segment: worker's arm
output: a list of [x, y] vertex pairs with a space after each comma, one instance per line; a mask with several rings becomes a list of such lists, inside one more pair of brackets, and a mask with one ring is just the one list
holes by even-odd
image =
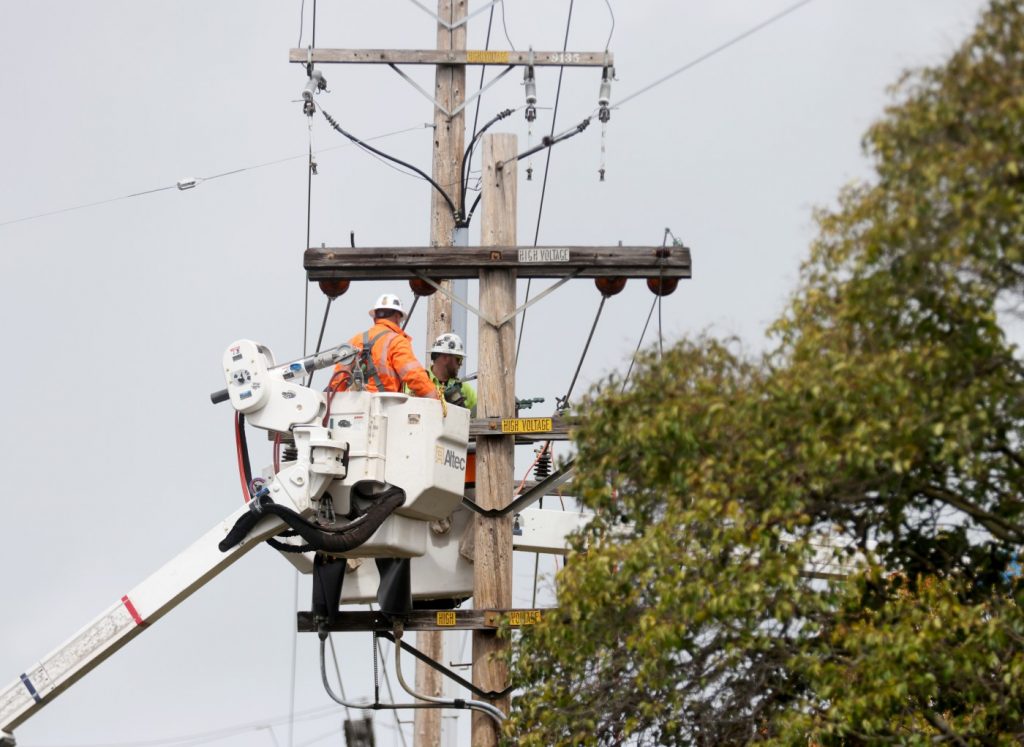
[[400, 380], [414, 394], [421, 397], [438, 398], [437, 389], [431, 380], [429, 374], [415, 356], [409, 338], [403, 335], [396, 338], [393, 342], [388, 353], [389, 364], [396, 373]]

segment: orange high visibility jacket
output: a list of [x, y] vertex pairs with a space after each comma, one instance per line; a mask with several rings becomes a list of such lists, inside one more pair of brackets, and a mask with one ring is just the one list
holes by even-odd
[[[424, 367], [420, 364], [412, 350], [412, 338], [390, 319], [380, 319], [364, 334], [355, 335], [349, 342], [355, 349], [362, 350], [365, 340], [371, 341], [371, 359], [385, 391], [400, 392], [404, 383], [416, 396], [437, 398], [437, 391]], [[330, 389], [343, 390], [348, 388], [347, 372], [339, 365], [335, 365], [335, 375], [330, 384]], [[367, 376], [366, 387], [368, 391], [379, 391], [375, 376]]]

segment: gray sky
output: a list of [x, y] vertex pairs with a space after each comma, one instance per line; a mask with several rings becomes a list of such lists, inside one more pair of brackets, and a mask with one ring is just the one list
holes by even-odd
[[[0, 504], [0, 683], [3, 687], [239, 505], [230, 409], [211, 406], [206, 395], [222, 386], [219, 357], [230, 342], [243, 336], [268, 344], [282, 361], [302, 354], [308, 124], [296, 100], [306, 75], [286, 57], [299, 38], [300, 1], [40, 1], [0, 4], [0, 97], [4, 102], [0, 162], [0, 223], [295, 156], [300, 158], [204, 182], [190, 192], [171, 190], [0, 227], [0, 308], [4, 318], [2, 388], [8, 398], [0, 446], [7, 482]], [[693, 249], [694, 276], [662, 305], [665, 340], [703, 330], [740, 336], [751, 352], [764, 347], [763, 329], [782, 309], [814, 232], [812, 208], [830, 204], [843, 183], [869, 175], [859, 138], [888, 102], [885, 90], [904, 68], [939, 63], [967, 33], [983, 3], [978, 0], [819, 0], [616, 110], [607, 129], [607, 182], [599, 183], [600, 126], [554, 149], [539, 244], [656, 244], [667, 226]], [[134, 743], [271, 720], [290, 711], [295, 580], [291, 566], [269, 549], [257, 549], [19, 729], [21, 746]], [[345, 246], [352, 229], [360, 246], [427, 244], [429, 187], [350, 147], [322, 152], [313, 185], [311, 242]], [[776, 0], [614, 0], [615, 101], [787, 7]], [[429, 170], [431, 105], [387, 68], [324, 66], [330, 90], [319, 103], [361, 138], [420, 126], [375, 145]], [[546, 397], [545, 415], [568, 386], [600, 298], [589, 281], [575, 281], [528, 311], [516, 394]], [[317, 47], [432, 48], [436, 37], [432, 20], [406, 0], [318, 2]], [[606, 306], [575, 393], [629, 362], [653, 296], [635, 280]], [[568, 2], [507, 0], [507, 32], [516, 48], [561, 49]], [[363, 328], [371, 298], [391, 289], [412, 300], [405, 284], [360, 283], [334, 304], [326, 338], [332, 345]], [[558, 118], [559, 131], [594, 111], [600, 79], [597, 70], [566, 70]], [[602, 50], [611, 27], [604, 0], [579, 0], [574, 5], [569, 50]], [[352, 698], [371, 694], [368, 634], [338, 638], [346, 689]], [[296, 711], [328, 706], [319, 681], [314, 635], [298, 639]], [[534, 182], [519, 182], [519, 243], [533, 243], [544, 161], [536, 157]], [[484, 94], [480, 121], [523, 102], [518, 70]], [[294, 745], [306, 744], [339, 722], [338, 713], [295, 725]], [[346, 144], [318, 115], [311, 130], [315, 151]], [[538, 70], [540, 106], [553, 104], [557, 71]], [[274, 744], [274, 735], [250, 731], [214, 745]], [[390, 715], [378, 714], [378, 745], [399, 744]], [[325, 303], [314, 286], [310, 294], [310, 335], [315, 338]], [[254, 470], [269, 460], [270, 449], [258, 433], [250, 433]], [[487, 12], [470, 22], [470, 47], [483, 48]], [[495, 130], [515, 132], [526, 147], [526, 125], [520, 112]], [[422, 306], [410, 326], [418, 351], [424, 351]], [[532, 142], [551, 127], [551, 110], [540, 111]], [[491, 47], [508, 49], [498, 13]], [[429, 90], [434, 74], [426, 68], [409, 72]], [[303, 46], [310, 40], [312, 2], [307, 2]], [[301, 579], [299, 607], [308, 608], [308, 579]], [[288, 727], [275, 726], [277, 743], [287, 744]], [[529, 603], [529, 586], [519, 584], [517, 602]]]

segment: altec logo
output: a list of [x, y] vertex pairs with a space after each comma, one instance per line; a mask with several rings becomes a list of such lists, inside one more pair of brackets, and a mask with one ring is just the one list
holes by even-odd
[[446, 450], [443, 462], [444, 466], [448, 466], [460, 471], [464, 471], [466, 467], [466, 461], [465, 457], [458, 456], [456, 452], [450, 449]]

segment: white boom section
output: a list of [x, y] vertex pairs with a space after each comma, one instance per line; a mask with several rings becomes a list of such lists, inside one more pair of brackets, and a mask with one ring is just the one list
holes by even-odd
[[111, 655], [262, 541], [281, 531], [285, 522], [268, 515], [241, 544], [224, 553], [217, 546], [238, 519], [250, 509], [243, 507], [215, 526], [191, 546], [125, 595], [62, 645], [21, 674], [19, 679], [0, 692], [0, 731], [10, 732]]
[[[18, 680], [0, 692], [0, 745], [14, 744], [11, 731], [159, 619], [257, 545], [281, 531], [287, 524], [275, 516], [267, 515], [258, 522], [241, 543], [224, 552], [218, 546], [239, 519], [251, 510], [243, 506], [210, 530], [205, 535], [119, 600], [65, 643], [21, 674]], [[345, 474], [342, 458], [346, 444], [333, 442], [328, 429], [308, 424], [326, 411], [325, 396], [289, 381], [308, 371], [331, 364], [341, 357], [341, 348], [276, 368], [270, 351], [254, 342], [238, 341], [224, 355], [225, 373], [232, 404], [254, 421], [271, 423], [281, 430], [292, 430], [298, 459], [270, 479], [266, 487], [275, 502], [309, 518], [330, 481]]]

